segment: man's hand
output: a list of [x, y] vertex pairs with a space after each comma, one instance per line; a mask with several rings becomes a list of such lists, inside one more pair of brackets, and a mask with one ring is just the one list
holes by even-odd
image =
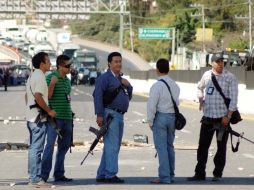
[[103, 126], [103, 117], [99, 116], [97, 116], [97, 120], [96, 121], [98, 126], [101, 127]]
[[48, 113], [48, 115], [52, 117], [52, 118], [56, 117], [56, 112], [54, 110], [50, 110]]
[[230, 118], [226, 116], [225, 116], [223, 117], [222, 118], [222, 125], [224, 126], [228, 126], [229, 122], [230, 122]]
[[130, 84], [128, 80], [123, 78], [122, 77], [121, 82], [125, 87], [128, 87]]
[[204, 101], [203, 98], [199, 98], [199, 110], [201, 111], [203, 108]]
[[49, 82], [53, 85], [55, 85], [57, 83], [58, 79], [56, 76], [54, 76], [51, 78], [51, 82]]

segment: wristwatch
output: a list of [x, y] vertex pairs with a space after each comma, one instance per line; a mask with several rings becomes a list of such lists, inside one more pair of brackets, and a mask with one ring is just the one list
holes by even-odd
[[231, 116], [228, 115], [224, 116], [227, 117], [230, 121], [231, 117]]

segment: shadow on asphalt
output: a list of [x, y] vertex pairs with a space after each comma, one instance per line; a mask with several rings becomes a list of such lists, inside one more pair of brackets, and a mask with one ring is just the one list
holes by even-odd
[[[207, 178], [206, 181], [195, 182], [191, 182], [186, 180], [186, 177], [176, 177], [175, 179], [175, 183], [172, 185], [247, 185], [249, 186], [254, 185], [254, 178], [252, 177], [227, 177], [221, 179], [223, 180], [215, 182], [211, 181], [213, 179], [211, 178]], [[113, 184], [97, 183], [94, 178], [88, 178], [84, 179], [78, 178], [74, 178], [74, 182], [64, 183], [58, 183], [50, 181], [48, 182], [58, 186], [74, 186], [93, 185], [111, 185]], [[155, 184], [150, 184], [150, 180], [154, 179], [154, 177], [123, 177], [121, 178], [125, 180], [125, 184], [114, 184], [117, 185], [153, 185]], [[0, 179], [0, 187], [3, 186], [24, 186], [28, 184], [28, 181], [27, 181], [23, 179]]]

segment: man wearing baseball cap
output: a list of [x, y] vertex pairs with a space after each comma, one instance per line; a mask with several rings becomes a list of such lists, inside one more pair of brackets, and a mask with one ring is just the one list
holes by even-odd
[[[237, 109], [238, 87], [238, 83], [236, 78], [231, 72], [227, 71], [224, 67], [223, 54], [219, 53], [214, 53], [211, 59], [212, 63], [212, 69], [204, 73], [198, 85], [198, 96], [200, 105], [198, 109], [203, 110], [203, 116], [201, 120], [201, 126], [199, 140], [199, 144], [197, 152], [197, 164], [195, 170], [195, 176], [187, 178], [190, 181], [199, 181], [206, 180], [206, 165], [208, 157], [208, 151], [215, 132], [216, 132], [217, 146], [217, 151], [214, 157], [214, 161], [215, 167], [213, 171], [213, 176], [212, 181], [219, 181], [223, 174], [223, 170], [225, 166], [226, 160], [226, 151], [228, 138], [229, 132], [228, 134], [227, 128], [231, 124], [229, 123], [233, 112]], [[230, 103], [227, 107], [221, 94], [218, 90], [218, 86], [220, 87], [222, 92], [225, 96], [225, 97], [230, 99]]]

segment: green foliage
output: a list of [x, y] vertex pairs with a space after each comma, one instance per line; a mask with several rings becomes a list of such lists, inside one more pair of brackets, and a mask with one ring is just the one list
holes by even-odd
[[[213, 44], [213, 48], [221, 46], [221, 41], [223, 41], [223, 47], [228, 47], [236, 49], [243, 49], [248, 47], [247, 39], [230, 38], [229, 40], [225, 40], [230, 34], [235, 33], [239, 34], [244, 31], [248, 31], [248, 22], [245, 20], [240, 20], [235, 18], [236, 15], [244, 15], [248, 14], [248, 5], [246, 4], [247, 0], [156, 0], [158, 6], [156, 12], [152, 11], [150, 4], [153, 0], [148, 1], [138, 0], [129, 0], [130, 6], [130, 10], [132, 17], [132, 25], [134, 33], [134, 51], [139, 54], [148, 61], [155, 61], [160, 57], [168, 58], [172, 50], [171, 47], [171, 41], [167, 40], [142, 40], [138, 39], [138, 29], [141, 27], [159, 27], [164, 28], [175, 27], [179, 32], [179, 40], [177, 43], [183, 46], [195, 48], [196, 44], [199, 44], [195, 41], [196, 27], [202, 27], [202, 17], [193, 17], [192, 14], [200, 14], [202, 10], [200, 6], [192, 7], [190, 6], [194, 4], [204, 4], [205, 20], [206, 20], [205, 27], [214, 29], [213, 30], [214, 41], [206, 44], [207, 49], [209, 50], [209, 44]], [[119, 41], [119, 15], [115, 14], [100, 14], [102, 15], [92, 14], [90, 20], [75, 21], [70, 24], [72, 32], [83, 37], [108, 43], [118, 45]], [[124, 35], [124, 48], [132, 49], [131, 48], [128, 26], [125, 26]], [[127, 16], [125, 16], [125, 23], [129, 22]], [[103, 0], [104, 3], [109, 2], [109, 0]], [[55, 22], [55, 26], [60, 24]]]
[[193, 41], [195, 37], [196, 32], [196, 28], [198, 21], [197, 19], [192, 17], [186, 12], [182, 15], [177, 16], [177, 18], [174, 24], [174, 25], [177, 31], [178, 29], [180, 33], [179, 36], [180, 43], [182, 43], [186, 44]]
[[248, 41], [247, 40], [237, 39], [238, 40], [234, 40], [229, 43], [229, 48], [234, 49], [238, 49], [243, 50], [244, 49], [248, 49]]

